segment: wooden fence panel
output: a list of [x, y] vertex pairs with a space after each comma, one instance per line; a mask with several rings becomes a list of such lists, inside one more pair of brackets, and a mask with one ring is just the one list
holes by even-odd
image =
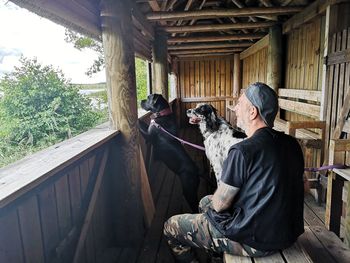
[[231, 56], [220, 57], [200, 58], [179, 60], [179, 71], [178, 84], [180, 87], [180, 92], [179, 96], [182, 101], [181, 116], [181, 123], [183, 124], [187, 123], [186, 110], [195, 107], [197, 103], [201, 103], [204, 102], [212, 104], [217, 109], [220, 116], [225, 116], [225, 103], [226, 99], [232, 96], [233, 80], [233, 57]]
[[[329, 139], [333, 138], [333, 133], [335, 128], [338, 124], [338, 115], [339, 117], [344, 103], [350, 103], [343, 100], [350, 88], [350, 59], [338, 59], [339, 62], [335, 61], [330, 62], [327, 67], [329, 79], [328, 78], [329, 98], [329, 102], [327, 112], [327, 127], [329, 127], [326, 136], [328, 145]], [[350, 28], [344, 30], [333, 35], [330, 50], [332, 51], [329, 55], [330, 59], [335, 56], [333, 55], [350, 49]], [[347, 137], [350, 136], [347, 134], [343, 134]], [[344, 161], [345, 156], [341, 157]]]

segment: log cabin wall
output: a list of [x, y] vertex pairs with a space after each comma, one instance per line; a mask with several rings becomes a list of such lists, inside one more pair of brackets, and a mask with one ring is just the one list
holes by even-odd
[[180, 94], [177, 95], [181, 100], [181, 109], [180, 113], [181, 119], [181, 124], [189, 123], [186, 116], [186, 110], [195, 107], [199, 103], [203, 102], [212, 104], [218, 111], [218, 115], [225, 116], [226, 99], [232, 97], [233, 81], [233, 64], [234, 66], [233, 56], [219, 56], [215, 57], [200, 58], [188, 59], [180, 59], [178, 62], [178, 85]]

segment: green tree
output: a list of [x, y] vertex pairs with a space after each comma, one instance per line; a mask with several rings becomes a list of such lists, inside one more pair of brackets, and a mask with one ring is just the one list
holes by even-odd
[[35, 59], [27, 59], [22, 57], [20, 60], [21, 66], [15, 68], [13, 72], [4, 76], [0, 81], [0, 89], [3, 93], [3, 97], [0, 100], [0, 155], [7, 156], [19, 149], [27, 148], [30, 150], [37, 148], [42, 148], [80, 133], [96, 125], [101, 117], [101, 113], [93, 111], [90, 105], [90, 100], [84, 96], [79, 94], [79, 90], [68, 82], [61, 71], [55, 69], [51, 66], [43, 66]]
[[[98, 58], [94, 60], [94, 61], [90, 68], [86, 72], [87, 75], [90, 76], [104, 69], [104, 65], [105, 67], [103, 52], [102, 43], [90, 38], [75, 32], [69, 29], [66, 29], [65, 34], [65, 41], [68, 43], [72, 43], [77, 50], [82, 50], [87, 48], [96, 51], [98, 55]], [[137, 97], [138, 105], [140, 105], [140, 100], [145, 99], [147, 95], [147, 61], [137, 58], [135, 59], [136, 77]]]
[[147, 62], [141, 59], [137, 58], [135, 59], [136, 77], [137, 97], [138, 105], [140, 105], [140, 102], [141, 100], [146, 98], [148, 94], [147, 85]]

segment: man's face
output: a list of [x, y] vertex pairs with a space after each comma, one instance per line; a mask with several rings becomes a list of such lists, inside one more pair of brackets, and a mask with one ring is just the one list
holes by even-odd
[[247, 128], [250, 121], [252, 107], [254, 107], [251, 103], [247, 98], [245, 94], [243, 94], [239, 97], [238, 102], [234, 108], [235, 113], [237, 118], [237, 126], [242, 129], [246, 131]]

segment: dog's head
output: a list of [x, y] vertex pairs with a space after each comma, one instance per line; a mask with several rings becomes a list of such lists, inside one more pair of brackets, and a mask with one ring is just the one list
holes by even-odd
[[153, 112], [151, 113], [156, 113], [168, 108], [169, 108], [169, 105], [165, 98], [162, 95], [158, 94], [152, 94], [148, 95], [147, 99], [141, 101], [141, 106], [144, 110], [149, 111]]
[[189, 122], [192, 124], [196, 124], [205, 123], [207, 127], [213, 130], [216, 130], [219, 125], [219, 120], [217, 116], [217, 111], [212, 105], [208, 104], [200, 103], [201, 104], [197, 104], [196, 108], [190, 109], [188, 109], [186, 113], [189, 118]]

